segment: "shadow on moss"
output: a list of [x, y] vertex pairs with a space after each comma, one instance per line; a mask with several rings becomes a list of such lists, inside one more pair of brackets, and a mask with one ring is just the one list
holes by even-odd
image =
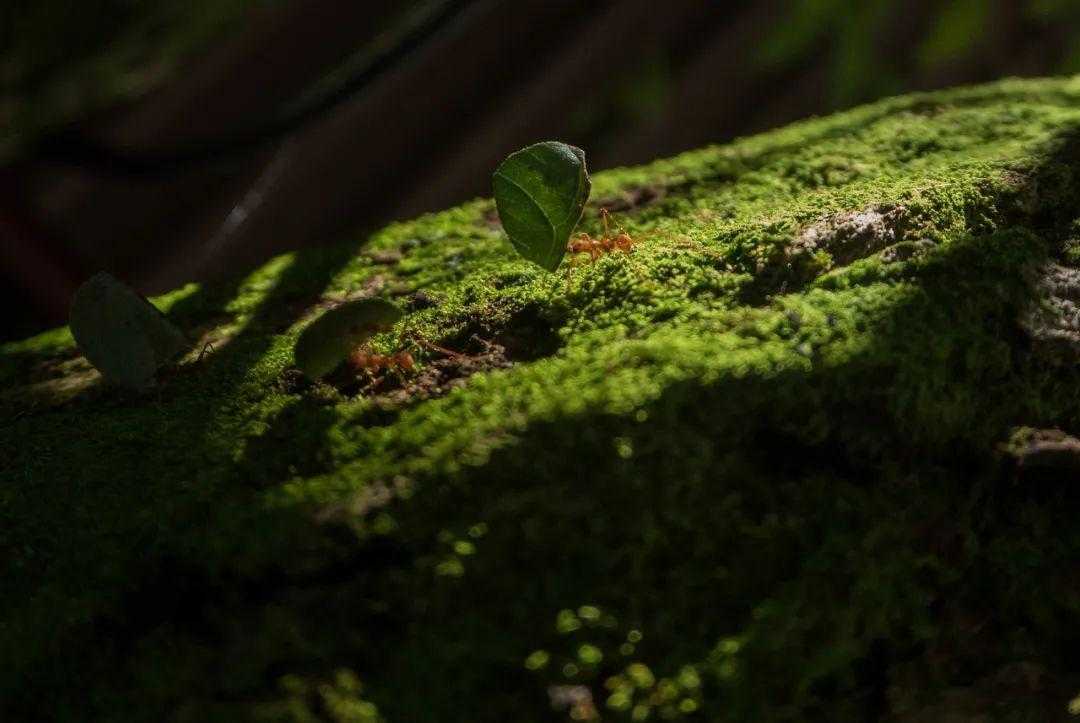
[[[161, 403], [110, 412], [109, 438], [91, 434], [106, 412], [86, 409], [63, 418], [81, 445], [53, 453], [44, 432], [26, 426], [42, 453], [40, 480], [62, 465], [83, 465], [87, 479], [112, 480], [118, 459], [129, 465], [108, 494], [138, 500], [134, 521], [92, 551], [62, 551], [63, 538], [38, 540], [12, 522], [0, 545], [31, 542], [54, 556], [43, 570], [27, 571], [18, 586], [42, 611], [11, 645], [41, 647], [4, 652], [27, 667], [3, 683], [11, 718], [151, 719], [173, 710], [178, 720], [255, 718], [257, 703], [279, 699], [282, 675], [326, 679], [346, 668], [364, 682], [364, 695], [395, 720], [547, 720], [545, 690], [521, 662], [532, 651], [564, 644], [550, 625], [560, 610], [595, 604], [645, 633], [634, 654], [664, 676], [690, 661], [703, 672], [704, 713], [713, 719], [864, 720], [879, 718], [906, 696], [916, 708], [924, 690], [969, 684], [1018, 659], [1036, 660], [1060, 677], [1076, 671], [1077, 614], [1073, 561], [1080, 552], [1065, 487], [1029, 497], [994, 450], [1015, 425], [1080, 427], [1076, 372], [1050, 365], [1031, 347], [1016, 321], [1031, 295], [1025, 271], [1057, 253], [1080, 205], [1080, 145], [1070, 132], [1015, 191], [1019, 199], [1037, 186], [1041, 205], [1023, 214], [1012, 198], [993, 198], [989, 209], [1017, 227], [951, 239], [904, 266], [870, 264], [753, 310], [665, 322], [638, 338], [615, 339], [596, 353], [642, 371], [640, 401], [632, 410], [580, 405], [515, 422], [498, 417], [473, 431], [487, 447], [478, 455], [455, 437], [478, 413], [461, 394], [401, 414], [394, 429], [371, 430], [342, 410], [243, 386], [268, 356], [287, 354], [291, 301], [311, 299], [350, 255], [344, 250], [289, 267], [238, 336], [208, 361], [204, 374], [181, 377]], [[52, 613], [63, 608], [34, 582], [104, 561], [116, 570], [103, 573], [83, 619], [56, 625]], [[581, 379], [567, 348], [521, 359], [521, 377], [480, 378], [494, 397]], [[347, 478], [355, 461], [358, 496], [330, 515], [323, 500], [256, 494], [253, 489], [334, 469]], [[79, 509], [41, 512], [56, 524], [94, 524], [95, 492], [83, 490]], [[256, 425], [229, 421], [231, 408], [274, 403]], [[180, 470], [200, 459], [215, 460], [194, 490]], [[768, 348], [757, 367], [726, 358], [755, 344]], [[797, 329], [791, 338], [761, 338], [777, 318]], [[621, 371], [615, 363], [600, 370], [601, 381]]]
[[[1020, 266], [1036, 261], [1043, 244], [1024, 232], [958, 241], [928, 262], [913, 281], [920, 292], [884, 314], [866, 334], [873, 342], [841, 366], [706, 384], [693, 380], [671, 386], [636, 417], [600, 415], [565, 424], [535, 425], [481, 465], [445, 479], [414, 480], [422, 494], [368, 510], [352, 522], [302, 531], [291, 558], [256, 574], [210, 573], [197, 562], [155, 560], [140, 592], [128, 598], [118, 624], [92, 637], [130, 643], [113, 650], [118, 660], [132, 654], [130, 670], [168, 670], [183, 649], [185, 695], [240, 707], [284, 670], [326, 675], [343, 666], [356, 671], [378, 708], [424, 719], [456, 719], [460, 699], [485, 700], [485, 715], [521, 718], [522, 697], [536, 684], [517, 666], [529, 650], [552, 645], [557, 635], [541, 631], [556, 610], [595, 602], [648, 632], [640, 651], [664, 674], [669, 661], [700, 660], [709, 676], [707, 704], [735, 717], [759, 715], [763, 699], [782, 717], [784, 710], [865, 720], [882, 714], [891, 663], [915, 665], [935, 648], [967, 606], [984, 611], [1015, 594], [1016, 573], [998, 578], [984, 548], [1021, 542], [1025, 532], [986, 523], [1013, 508], [988, 502], [1001, 479], [989, 450], [1008, 425], [1034, 415], [1075, 419], [1076, 407], [1061, 393], [1080, 379], [1043, 376], [1037, 360], [1013, 354], [1015, 317], [1026, 296]], [[1048, 591], [996, 619], [1001, 632], [1023, 621], [1044, 655], [1058, 655], [1058, 629], [1032, 627], [1036, 614], [1059, 623], [1070, 607]], [[738, 669], [722, 674], [707, 663], [716, 640], [739, 638]], [[967, 665], [1009, 660], [1008, 646], [988, 642]], [[480, 522], [488, 532], [462, 557], [452, 543]], [[176, 680], [136, 683], [157, 706]], [[383, 681], [424, 687], [424, 700], [401, 700]], [[220, 656], [226, 680], [195, 673]], [[1059, 401], [1058, 408], [1029, 409], [1031, 399]], [[460, 565], [452, 575], [438, 572], [456, 554]], [[275, 529], [262, 518], [259, 535]]]

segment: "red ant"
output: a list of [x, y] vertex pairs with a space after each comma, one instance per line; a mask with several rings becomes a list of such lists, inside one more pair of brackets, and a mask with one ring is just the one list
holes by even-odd
[[366, 372], [373, 375], [384, 369], [402, 372], [412, 372], [415, 368], [414, 359], [409, 352], [399, 352], [388, 355], [374, 353], [363, 348], [358, 348], [350, 354], [347, 361], [350, 368], [357, 372]]
[[[411, 353], [404, 351], [386, 355], [372, 352], [361, 346], [353, 351], [347, 359], [348, 366], [355, 372], [365, 372], [370, 375], [374, 375], [383, 370], [391, 370], [401, 373], [415, 371], [415, 362]], [[421, 339], [413, 339], [417, 344], [451, 357], [460, 357], [465, 356]]]
[[571, 254], [588, 253], [591, 261], [595, 261], [604, 253], [618, 250], [627, 253], [632, 251], [634, 242], [629, 235], [617, 222], [613, 222], [618, 233], [615, 237], [610, 234], [609, 223], [610, 214], [606, 208], [601, 208], [600, 213], [603, 224], [604, 232], [601, 238], [595, 239], [586, 233], [579, 233], [577, 237], [568, 242], [567, 249]]

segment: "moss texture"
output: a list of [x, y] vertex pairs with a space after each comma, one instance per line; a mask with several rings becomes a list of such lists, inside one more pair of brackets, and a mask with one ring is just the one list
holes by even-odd
[[[584, 229], [597, 232], [599, 206], [612, 208], [637, 247], [550, 275], [515, 257], [486, 199], [388, 228], [347, 245], [281, 257], [231, 285], [186, 287], [155, 301], [192, 337], [192, 348], [148, 396], [127, 395], [103, 384], [62, 329], [0, 348], [0, 565], [0, 712], [5, 720], [327, 720], [334, 721], [731, 720], [1061, 720], [1080, 685], [1080, 537], [1076, 472], [1059, 460], [1035, 465], [1024, 453], [1046, 428], [1057, 441], [1080, 431], [1080, 390], [1066, 297], [1055, 298], [1040, 279], [1072, 272], [1080, 212], [1080, 78], [1022, 81], [899, 98], [645, 166], [597, 173]], [[363, 294], [395, 299], [409, 312], [401, 327], [374, 340], [375, 351], [412, 350], [419, 369], [306, 383], [290, 368], [296, 335], [322, 309]]]

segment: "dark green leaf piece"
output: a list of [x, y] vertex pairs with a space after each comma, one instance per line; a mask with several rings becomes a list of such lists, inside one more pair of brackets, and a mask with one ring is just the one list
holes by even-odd
[[317, 379], [334, 370], [354, 349], [376, 333], [387, 330], [403, 317], [403, 312], [392, 303], [379, 299], [360, 299], [344, 304], [324, 313], [302, 332], [295, 345], [294, 354], [297, 366], [311, 379]]
[[135, 391], [145, 391], [155, 386], [156, 371], [188, 347], [188, 340], [161, 312], [142, 296], [107, 273], [101, 271], [79, 287], [72, 300], [69, 323], [72, 334], [87, 360], [110, 382], [120, 387]]
[[498, 168], [493, 177], [494, 196], [501, 222], [513, 245], [522, 256], [550, 271], [556, 270], [564, 257], [570, 235], [580, 219], [591, 189], [591, 184], [586, 167], [584, 150], [559, 142], [550, 141], [532, 145], [510, 155]]

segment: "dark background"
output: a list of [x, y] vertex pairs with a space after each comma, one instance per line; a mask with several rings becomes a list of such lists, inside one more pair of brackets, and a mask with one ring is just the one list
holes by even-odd
[[16, 338], [65, 320], [70, 293], [88, 275], [105, 268], [150, 295], [186, 282], [236, 273], [277, 252], [339, 240], [383, 224], [489, 193], [490, 172], [507, 153], [537, 140], [560, 139], [586, 148], [591, 170], [638, 163], [892, 94], [1006, 77], [1080, 72], [1080, 4], [1069, 0], [766, 0], [738, 2], [691, 0], [107, 0], [8, 0], [0, 12], [0, 339]]

